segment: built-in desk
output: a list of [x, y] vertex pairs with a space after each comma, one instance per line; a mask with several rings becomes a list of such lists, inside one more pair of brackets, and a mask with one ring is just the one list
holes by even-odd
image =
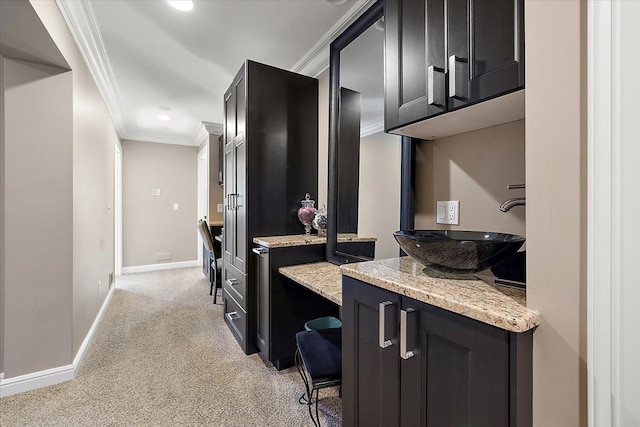
[[326, 262], [318, 262], [318, 263], [281, 267], [277, 270], [284, 276], [318, 294], [336, 304], [342, 307], [342, 274], [339, 266]]

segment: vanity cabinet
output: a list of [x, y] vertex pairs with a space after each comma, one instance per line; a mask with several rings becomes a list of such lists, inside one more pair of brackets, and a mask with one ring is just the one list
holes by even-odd
[[250, 255], [253, 237], [295, 234], [304, 231], [295, 214], [305, 193], [317, 194], [317, 154], [318, 80], [251, 61], [246, 60], [224, 95], [223, 167], [224, 183], [224, 225], [222, 274], [225, 305], [225, 320], [246, 354], [255, 352], [257, 288], [256, 260]]
[[351, 426], [493, 426], [531, 426], [532, 346], [532, 331], [521, 333], [509, 332], [368, 284], [343, 275], [343, 424]]
[[462, 0], [386, 0], [385, 7], [385, 80], [385, 129], [388, 131], [514, 91], [524, 88], [524, 0], [504, 0], [484, 1]]
[[309, 320], [326, 316], [339, 317], [339, 307], [334, 303], [291, 281], [279, 273], [278, 268], [287, 266], [320, 262], [325, 260], [325, 244], [318, 244], [277, 248], [255, 247], [253, 251], [257, 259], [258, 285], [258, 298], [256, 344], [263, 357], [271, 362], [279, 370], [292, 366], [296, 348], [295, 333], [304, 330], [304, 324]]

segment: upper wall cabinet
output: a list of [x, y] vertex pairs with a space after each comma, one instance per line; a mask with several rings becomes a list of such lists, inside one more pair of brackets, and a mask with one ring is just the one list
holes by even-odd
[[[428, 139], [451, 135], [524, 118], [524, 97], [522, 92], [515, 96], [497, 97], [524, 88], [524, 25], [523, 0], [387, 0], [385, 4], [386, 54], [385, 128], [388, 132]], [[445, 113], [457, 114], [457, 119], [433, 119]], [[480, 102], [494, 100], [485, 106], [478, 108]]]

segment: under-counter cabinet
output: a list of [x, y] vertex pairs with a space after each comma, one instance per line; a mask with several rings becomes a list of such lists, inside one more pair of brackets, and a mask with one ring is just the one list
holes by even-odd
[[450, 111], [520, 89], [524, 87], [524, 0], [499, 0], [485, 1], [463, 0], [386, 0], [385, 7], [385, 71], [385, 130], [391, 130]]
[[317, 155], [318, 80], [251, 61], [246, 61], [237, 74], [224, 96], [224, 225], [222, 274], [225, 321], [246, 354], [256, 352], [257, 279], [256, 260], [250, 255], [253, 236], [282, 235], [300, 233], [303, 229], [296, 216], [296, 212], [305, 193], [317, 193]]
[[509, 332], [374, 286], [343, 275], [343, 422], [345, 426], [476, 426], [480, 427], [531, 426], [532, 330], [522, 333]]

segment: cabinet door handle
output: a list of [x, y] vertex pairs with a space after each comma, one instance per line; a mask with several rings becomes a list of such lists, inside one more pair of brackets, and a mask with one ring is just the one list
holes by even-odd
[[400, 355], [402, 359], [408, 359], [416, 355], [412, 350], [407, 351], [407, 318], [409, 314], [415, 312], [415, 310], [411, 308], [407, 308], [406, 310], [401, 310], [400, 315]]
[[239, 318], [239, 314], [238, 316], [237, 311], [233, 311], [233, 312], [226, 313], [226, 317], [227, 317], [229, 321], [233, 322], [233, 321], [238, 319]]
[[236, 211], [239, 207], [243, 207], [243, 205], [239, 204], [238, 205], [238, 200], [241, 196], [237, 193], [235, 195], [235, 207]]
[[449, 86], [449, 97], [460, 98], [464, 98], [466, 95], [461, 95], [457, 93], [456, 86], [457, 63], [466, 63], [467, 61], [466, 59], [458, 57], [455, 55], [451, 55], [448, 59]]
[[444, 74], [445, 70], [441, 68], [430, 65], [427, 70], [427, 76], [428, 92], [427, 96], [429, 105], [440, 106], [444, 106], [435, 98], [435, 86], [434, 82], [436, 78], [436, 73], [440, 73], [438, 75], [439, 78], [444, 78]]
[[226, 280], [227, 285], [231, 286], [235, 286], [239, 284], [240, 283], [238, 279], [234, 278], [231, 278]]
[[233, 194], [227, 194], [226, 199], [227, 197], [227, 210], [233, 210], [233, 206], [232, 201]]
[[257, 255], [261, 255], [269, 252], [269, 249], [264, 247], [263, 247], [259, 246], [261, 247], [256, 247], [252, 249], [252, 252]]
[[386, 348], [390, 347], [393, 343], [392, 343], [391, 339], [386, 339], [385, 335], [386, 317], [386, 311], [387, 307], [393, 306], [395, 304], [390, 301], [379, 302], [379, 344], [380, 348]]

